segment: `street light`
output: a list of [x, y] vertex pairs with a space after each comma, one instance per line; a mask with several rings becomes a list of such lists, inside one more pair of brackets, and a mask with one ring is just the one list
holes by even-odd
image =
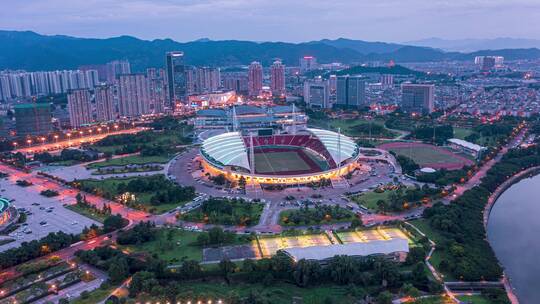
[[27, 141], [29, 148], [32, 142], [31, 138], [30, 140], [29, 138]]

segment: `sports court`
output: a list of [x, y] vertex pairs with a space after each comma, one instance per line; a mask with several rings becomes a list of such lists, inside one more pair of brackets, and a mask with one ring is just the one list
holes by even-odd
[[336, 233], [339, 238], [343, 244], [349, 244], [354, 243], [375, 241], [388, 240], [397, 239], [395, 238], [406, 239], [411, 241], [400, 229], [396, 228], [378, 228], [380, 229], [361, 230], [357, 231], [339, 232]]
[[307, 152], [302, 149], [272, 148], [259, 148], [254, 152], [255, 168], [256, 173], [276, 175], [281, 174], [289, 175], [294, 174], [305, 174], [319, 171], [322, 168], [316, 163], [314, 155], [308, 155]]
[[314, 246], [322, 246], [331, 245], [331, 241], [326, 234], [310, 234], [312, 235], [290, 236], [272, 237], [264, 238], [260, 238], [259, 241], [263, 257], [267, 258], [275, 255], [278, 250], [286, 248], [290, 248], [301, 247], [299, 248]]
[[475, 164], [472, 160], [454, 153], [446, 149], [436, 146], [428, 144], [412, 142], [394, 142], [380, 145], [378, 148], [393, 152], [399, 155], [402, 155], [412, 159], [414, 161], [421, 167], [428, 167], [436, 169], [441, 169], [454, 170], [462, 168], [464, 166], [469, 166]]

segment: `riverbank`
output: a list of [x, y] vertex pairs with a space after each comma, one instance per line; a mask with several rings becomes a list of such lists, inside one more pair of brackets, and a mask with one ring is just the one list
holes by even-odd
[[[526, 178], [534, 176], [540, 173], [540, 166], [535, 166], [522, 171], [514, 175], [504, 182], [491, 194], [485, 207], [483, 213], [483, 222], [487, 240], [489, 216], [495, 204], [501, 195], [512, 186]], [[507, 295], [512, 304], [518, 304], [519, 301], [509, 280], [504, 271], [502, 281], [504, 284]]]

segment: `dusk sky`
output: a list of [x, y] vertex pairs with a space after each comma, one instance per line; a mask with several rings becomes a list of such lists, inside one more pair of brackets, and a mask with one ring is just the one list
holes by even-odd
[[433, 37], [450, 39], [507, 37], [522, 38], [540, 38], [540, 0], [336, 0], [113, 0], [0, 0], [0, 30], [31, 30], [44, 34], [62, 34], [83, 37], [108, 37], [122, 35], [130, 35], [145, 39], [170, 38], [180, 41], [189, 41], [205, 37], [216, 40], [231, 39], [262, 41], [289, 41], [294, 42], [343, 37], [373, 41], [402, 42]]

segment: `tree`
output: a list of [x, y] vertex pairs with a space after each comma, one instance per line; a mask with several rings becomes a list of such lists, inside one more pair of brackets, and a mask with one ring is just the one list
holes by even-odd
[[200, 233], [197, 237], [197, 243], [201, 246], [209, 245], [210, 241], [209, 235], [210, 234], [202, 232], [204, 233]]
[[131, 297], [136, 297], [139, 293], [143, 292], [150, 293], [154, 286], [158, 285], [160, 283], [156, 279], [154, 273], [146, 271], [141, 271], [134, 274], [128, 288], [129, 288], [129, 293]]
[[113, 215], [109, 216], [104, 220], [103, 225], [103, 231], [106, 233], [119, 229], [125, 226], [129, 222], [120, 215], [118, 213], [117, 215]]
[[219, 264], [219, 268], [223, 276], [227, 278], [228, 274], [234, 272], [236, 265], [228, 259], [224, 258], [226, 259], [221, 260]]
[[312, 282], [317, 282], [321, 275], [322, 270], [321, 269], [320, 264], [315, 261], [307, 261], [302, 258], [295, 266], [293, 273], [293, 277], [296, 284], [303, 287], [308, 286]]
[[351, 228], [355, 228], [362, 227], [363, 226], [363, 222], [362, 222], [361, 218], [355, 217], [357, 218], [354, 218], [351, 222], [350, 228], [351, 226]]
[[392, 298], [393, 298], [392, 294], [388, 291], [383, 291], [385, 292], [381, 292], [377, 297], [377, 304], [392, 304]]
[[129, 267], [126, 258], [117, 258], [112, 261], [109, 267], [108, 272], [109, 277], [110, 281], [114, 284], [117, 284], [121, 282], [128, 277], [129, 273]]

